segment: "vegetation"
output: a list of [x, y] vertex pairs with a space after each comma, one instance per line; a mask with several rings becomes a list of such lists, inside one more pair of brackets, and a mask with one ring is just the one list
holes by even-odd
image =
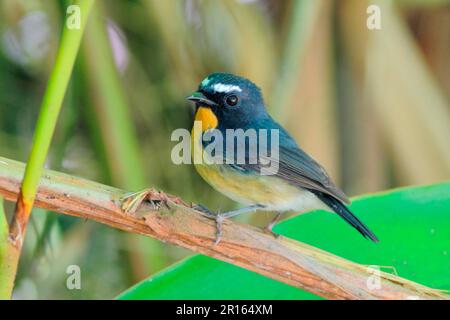
[[[355, 198], [352, 207], [362, 213], [362, 217], [380, 234], [381, 242], [375, 245], [363, 239], [358, 239], [338, 217], [322, 211], [304, 215], [289, 219], [276, 226], [276, 231], [287, 237], [308, 243], [340, 256], [365, 265], [373, 279], [367, 279], [374, 287], [380, 285], [374, 275], [381, 271], [392, 273], [434, 288], [450, 288], [448, 276], [448, 238], [446, 232], [450, 227], [450, 200], [447, 195], [449, 191], [450, 183], [410, 188], [403, 188], [377, 194]], [[205, 256], [197, 255], [184, 260], [127, 290], [118, 297], [122, 299], [246, 299], [250, 297], [256, 299], [318, 299], [319, 297], [308, 292], [262, 276], [244, 269]], [[316, 227], [320, 225], [320, 235]], [[424, 266], [423, 261], [429, 262]]]
[[[272, 114], [290, 130], [305, 150], [321, 162], [349, 195], [367, 193], [405, 185], [436, 183], [450, 178], [450, 149], [448, 143], [450, 128], [450, 67], [449, 54], [450, 10], [449, 1], [377, 1], [382, 11], [382, 29], [370, 31], [366, 26], [368, 2], [359, 0], [319, 1], [181, 1], [140, 0], [136, 1], [96, 1], [66, 92], [63, 81], [47, 86], [64, 44], [62, 34], [68, 1], [0, 0], [0, 156], [26, 162], [33, 147], [33, 133], [42, 129], [52, 133], [52, 125], [36, 123], [50, 90], [65, 95], [46, 163], [48, 167], [122, 188], [138, 190], [146, 186], [153, 186], [214, 209], [226, 210], [235, 205], [205, 184], [190, 166], [177, 166], [170, 161], [171, 147], [170, 134], [175, 128], [191, 126], [192, 112], [183, 98], [211, 71], [228, 71], [243, 75], [261, 85]], [[18, 272], [14, 296], [20, 298], [112, 298], [135, 283], [189, 255], [189, 251], [100, 225], [34, 208], [29, 225]], [[82, 290], [68, 290], [64, 284], [68, 265], [80, 265], [82, 272]], [[413, 224], [430, 223], [430, 228], [444, 217], [448, 222], [448, 208], [428, 213], [426, 221], [410, 220], [397, 228], [415, 228]], [[355, 208], [369, 219], [387, 218], [396, 207], [386, 206], [380, 216], [369, 216], [376, 208], [355, 203]], [[358, 258], [332, 248], [312, 234], [302, 240], [353, 259]], [[255, 214], [241, 218], [256, 225], [264, 224], [270, 215]], [[282, 224], [280, 229], [308, 223], [309, 215]], [[5, 242], [4, 216], [0, 209], [0, 253]], [[396, 201], [419, 205], [422, 195], [411, 199], [406, 196]], [[406, 234], [398, 231], [390, 241], [404, 243]], [[424, 276], [423, 283], [448, 289], [448, 284], [433, 282]], [[15, 204], [5, 202], [5, 211], [9, 221]], [[314, 215], [323, 226], [334, 216]], [[398, 263], [387, 259], [382, 262], [402, 271]], [[347, 244], [358, 240], [342, 230]], [[67, 61], [62, 67], [69, 73], [71, 66]], [[375, 224], [381, 228], [386, 224], [379, 219]], [[435, 248], [434, 239], [428, 239], [429, 246]], [[417, 217], [427, 214], [425, 210], [417, 212]], [[407, 238], [412, 249], [415, 240]], [[424, 257], [407, 256], [416, 261]], [[45, 146], [38, 152], [46, 153]]]

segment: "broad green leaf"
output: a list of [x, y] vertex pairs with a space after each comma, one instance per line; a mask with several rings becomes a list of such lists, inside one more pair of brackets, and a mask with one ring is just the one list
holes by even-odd
[[[398, 189], [382, 193], [364, 196], [355, 199], [350, 208], [380, 237], [380, 243], [374, 244], [364, 239], [336, 215], [323, 211], [308, 213], [285, 221], [276, 226], [275, 231], [289, 237], [305, 242], [343, 257], [362, 264], [394, 267], [399, 275], [428, 286], [441, 289], [450, 289], [450, 182], [434, 185], [421, 187]], [[204, 256], [196, 255], [181, 262], [140, 283], [121, 294], [118, 299], [317, 299], [314, 295], [238, 267]]]

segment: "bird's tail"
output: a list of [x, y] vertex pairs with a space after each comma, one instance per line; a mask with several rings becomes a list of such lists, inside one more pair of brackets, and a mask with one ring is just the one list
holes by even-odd
[[315, 191], [315, 195], [348, 223], [356, 229], [360, 233], [366, 238], [370, 239], [374, 242], [379, 242], [379, 240], [372, 231], [370, 231], [368, 227], [355, 216], [344, 204], [335, 198], [330, 195]]

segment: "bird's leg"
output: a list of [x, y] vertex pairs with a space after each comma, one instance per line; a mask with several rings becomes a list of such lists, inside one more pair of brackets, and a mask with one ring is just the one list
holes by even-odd
[[216, 213], [212, 211], [205, 206], [201, 204], [196, 204], [192, 206], [192, 208], [205, 214], [209, 218], [214, 219], [216, 222], [216, 239], [214, 245], [217, 245], [220, 241], [222, 234], [222, 224], [223, 218], [219, 212]]
[[222, 213], [217, 213], [216, 216], [216, 221], [217, 233], [216, 238], [215, 245], [219, 244], [220, 241], [222, 236], [222, 223], [224, 219], [233, 217], [246, 213], [254, 212], [259, 209], [263, 207], [264, 206], [258, 205], [253, 205], [239, 209], [226, 212]]
[[272, 229], [278, 221], [282, 215], [284, 213], [282, 212], [278, 212], [272, 220], [264, 227], [264, 231], [271, 234], [276, 238], [278, 238], [280, 235], [273, 232]]
[[210, 210], [202, 205], [198, 204], [192, 207], [197, 210], [207, 214], [208, 217], [213, 218], [216, 222], [216, 239], [214, 245], [216, 245], [220, 243], [222, 235], [222, 223], [224, 219], [233, 217], [242, 214], [246, 213], [253, 212], [263, 207], [264, 206], [258, 205], [254, 205], [243, 208], [222, 213], [219, 212], [215, 213]]
[[259, 209], [263, 208], [263, 206], [258, 204], [257, 205], [253, 205], [235, 210], [230, 211], [218, 214], [220, 215], [224, 218], [229, 218], [233, 217], [246, 213], [254, 212]]
[[201, 204], [193, 204], [191, 205], [192, 209], [199, 211], [206, 214], [209, 217], [215, 217], [216, 215], [216, 213], [212, 211], [208, 208], [205, 206]]

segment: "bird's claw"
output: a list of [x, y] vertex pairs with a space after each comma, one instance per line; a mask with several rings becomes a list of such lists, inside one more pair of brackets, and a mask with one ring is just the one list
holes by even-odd
[[263, 227], [263, 232], [267, 234], [272, 235], [275, 239], [279, 239], [281, 235], [276, 233], [272, 230], [272, 227], [268, 228], [270, 227], [265, 227], [264, 229]]
[[205, 206], [201, 204], [196, 204], [191, 206], [192, 208], [205, 214], [205, 216], [211, 219], [214, 219], [216, 223], [216, 238], [214, 243], [214, 247], [220, 243], [222, 236], [222, 223], [225, 218], [224, 215], [219, 212], [216, 213], [212, 211]]
[[219, 213], [217, 213], [215, 217], [216, 225], [216, 239], [214, 243], [214, 246], [218, 245], [220, 243], [222, 236], [222, 223], [224, 219], [225, 219], [223, 215]]
[[283, 213], [277, 213], [275, 217], [263, 228], [264, 233], [269, 234], [273, 236], [277, 239], [281, 236], [280, 235], [275, 233], [272, 229], [273, 229], [274, 225], [275, 226], [282, 214]]

